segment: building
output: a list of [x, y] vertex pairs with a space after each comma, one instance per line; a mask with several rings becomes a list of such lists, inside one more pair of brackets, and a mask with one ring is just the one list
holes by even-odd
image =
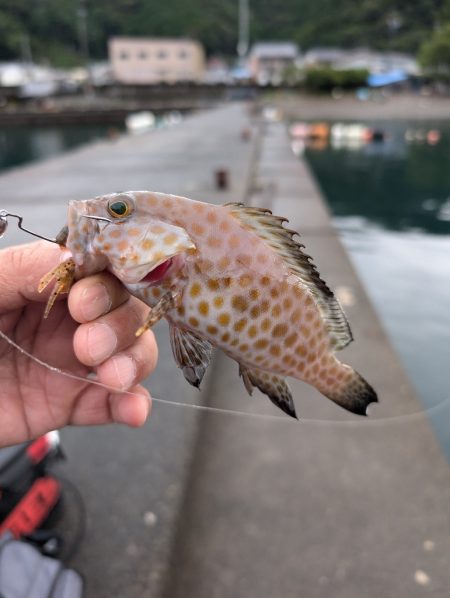
[[307, 68], [322, 67], [326, 66], [337, 70], [354, 69], [364, 69], [372, 73], [387, 73], [395, 71], [401, 71], [409, 75], [415, 75], [419, 74], [419, 68], [414, 56], [402, 53], [377, 51], [365, 48], [357, 48], [348, 50], [336, 48], [314, 48], [305, 53], [302, 62], [302, 67]]
[[151, 84], [164, 82], [171, 83], [182, 81], [202, 81], [205, 70], [205, 57], [203, 48], [199, 42], [188, 39], [115, 37], [110, 39], [108, 44], [109, 56], [114, 78], [118, 82], [128, 84]]
[[251, 50], [249, 57], [248, 66], [251, 76], [260, 84], [278, 84], [282, 82], [286, 69], [291, 66], [294, 66], [299, 56], [299, 50], [297, 44], [290, 42], [262, 42], [254, 45]]

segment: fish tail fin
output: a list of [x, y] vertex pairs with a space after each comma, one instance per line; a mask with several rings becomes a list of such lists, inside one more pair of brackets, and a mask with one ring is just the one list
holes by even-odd
[[339, 369], [342, 374], [342, 379], [335, 384], [316, 384], [318, 390], [328, 398], [337, 404], [349, 411], [359, 415], [367, 416], [367, 409], [370, 404], [378, 401], [377, 395], [374, 390], [364, 378], [357, 372], [347, 365], [339, 364]]

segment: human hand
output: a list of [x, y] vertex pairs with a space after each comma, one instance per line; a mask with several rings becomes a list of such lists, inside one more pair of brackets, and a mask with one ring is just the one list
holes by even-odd
[[[0, 447], [21, 442], [66, 425], [97, 425], [115, 422], [135, 426], [143, 425], [149, 415], [151, 403], [147, 390], [137, 384], [155, 368], [158, 348], [151, 330], [138, 338], [134, 332], [144, 320], [148, 308], [129, 294], [116, 278], [105, 272], [77, 281], [70, 291], [68, 301], [57, 301], [47, 319], [42, 319], [48, 292], [39, 295], [37, 289], [40, 278], [53, 268], [61, 258], [61, 249], [44, 241], [0, 250], [0, 330], [33, 355], [55, 367], [85, 377], [92, 372], [96, 373], [98, 381], [117, 389], [117, 393], [87, 382], [78, 381], [49, 370], [30, 359], [0, 338]], [[130, 390], [134, 395], [124, 394], [123, 390]]]

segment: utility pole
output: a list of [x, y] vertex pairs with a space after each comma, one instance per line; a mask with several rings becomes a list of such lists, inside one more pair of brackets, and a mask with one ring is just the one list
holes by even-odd
[[239, 0], [239, 22], [238, 29], [239, 27], [238, 37], [237, 52], [241, 66], [244, 66], [244, 61], [248, 51], [249, 45], [249, 0]]
[[90, 87], [91, 80], [90, 73], [90, 68], [89, 64], [90, 62], [89, 45], [88, 36], [87, 17], [87, 13], [86, 0], [79, 0], [77, 12], [78, 24], [78, 31], [79, 43], [82, 60], [87, 71], [87, 79], [88, 87]]

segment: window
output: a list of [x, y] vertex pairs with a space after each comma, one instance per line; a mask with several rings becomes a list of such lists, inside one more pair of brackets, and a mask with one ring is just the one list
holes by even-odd
[[158, 58], [161, 59], [165, 59], [167, 56], [167, 52], [164, 50], [159, 50], [157, 54]]
[[147, 59], [147, 52], [145, 51], [140, 51], [138, 55], [139, 59], [143, 60]]
[[189, 54], [187, 50], [183, 49], [181, 49], [178, 54], [178, 55], [180, 59], [184, 59], [188, 58]]
[[130, 57], [129, 56], [128, 52], [124, 51], [121, 51], [119, 55], [120, 60], [126, 60]]

